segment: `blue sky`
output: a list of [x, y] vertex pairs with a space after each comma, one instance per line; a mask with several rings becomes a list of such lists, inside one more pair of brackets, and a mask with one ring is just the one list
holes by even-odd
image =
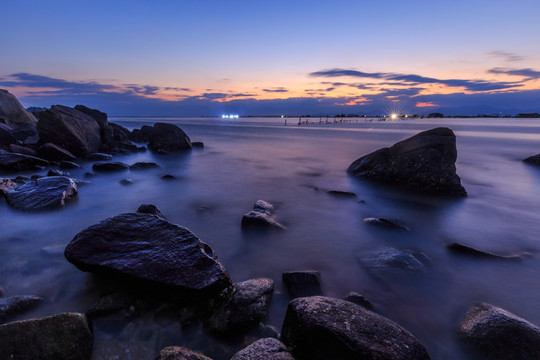
[[539, 1], [445, 1], [217, 1], [202, 0], [178, 1], [18, 1], [2, 3], [3, 20], [0, 27], [4, 35], [0, 39], [0, 86], [16, 94], [25, 106], [39, 106], [84, 104], [117, 115], [218, 115], [223, 112], [238, 112], [245, 115], [358, 113], [381, 114], [393, 111], [422, 114], [437, 111], [449, 114], [508, 113], [540, 111], [540, 50]]

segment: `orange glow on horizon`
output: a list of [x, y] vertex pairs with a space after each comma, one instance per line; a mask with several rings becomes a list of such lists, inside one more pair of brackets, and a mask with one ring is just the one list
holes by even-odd
[[440, 106], [431, 102], [417, 102], [415, 106], [419, 108], [428, 107], [435, 107]]

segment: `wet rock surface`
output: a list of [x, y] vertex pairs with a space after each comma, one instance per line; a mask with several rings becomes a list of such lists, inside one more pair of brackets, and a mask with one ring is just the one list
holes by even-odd
[[412, 334], [396, 323], [348, 301], [320, 296], [293, 299], [289, 304], [282, 330], [282, 340], [290, 350], [295, 359], [299, 360], [306, 359], [390, 359], [397, 360], [430, 359], [429, 355], [424, 347]]
[[275, 206], [263, 200], [258, 200], [254, 205], [253, 210], [243, 215], [241, 225], [243, 229], [255, 228], [262, 229], [266, 229], [283, 230], [286, 228], [274, 219], [275, 210]]
[[236, 353], [230, 360], [295, 360], [287, 350], [286, 346], [279, 340], [272, 338], [265, 338], [256, 341], [250, 345]]
[[441, 127], [419, 133], [388, 148], [383, 148], [358, 159], [351, 164], [347, 171], [355, 176], [372, 180], [378, 182], [395, 185], [405, 189], [430, 194], [453, 196], [466, 196], [467, 194], [456, 171], [455, 163], [457, 158], [456, 141], [454, 133], [448, 128]]
[[50, 161], [73, 161], [77, 159], [73, 154], [66, 150], [52, 143], [45, 143], [38, 148], [37, 151], [40, 157]]
[[524, 319], [521, 318], [510, 312], [486, 303], [482, 303], [471, 306], [468, 310], [464, 320], [460, 326], [460, 333], [466, 340], [469, 344], [488, 359], [506, 359], [510, 360], [527, 359], [537, 359], [540, 353], [540, 328]]
[[77, 186], [73, 180], [67, 177], [61, 176], [51, 176], [34, 179], [10, 191], [5, 195], [9, 205], [15, 208], [23, 210], [32, 210], [46, 208], [55, 208], [64, 206], [67, 201], [77, 196], [78, 191]]
[[14, 172], [21, 171], [34, 170], [39, 169], [49, 164], [49, 162], [43, 159], [36, 157], [28, 155], [15, 153], [8, 153], [4, 154], [0, 154], [0, 171], [7, 172]]
[[19, 321], [0, 325], [0, 339], [2, 339], [2, 346], [0, 346], [0, 359], [32, 360], [36, 359], [51, 360], [63, 359], [68, 360], [89, 360], [92, 354], [93, 342], [92, 331], [85, 315], [77, 313], [65, 313], [44, 318]]

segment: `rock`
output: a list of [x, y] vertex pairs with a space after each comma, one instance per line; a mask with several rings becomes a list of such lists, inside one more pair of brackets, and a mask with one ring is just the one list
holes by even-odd
[[168, 174], [164, 175], [161, 178], [164, 180], [173, 180], [177, 179], [176, 176]]
[[136, 212], [138, 213], [155, 215], [156, 216], [164, 220], [167, 220], [166, 216], [163, 214], [159, 208], [152, 204], [144, 204], [140, 205]]
[[0, 126], [0, 148], [3, 148], [8, 149], [11, 144], [16, 144], [17, 142], [16, 138], [14, 137], [10, 131], [3, 126]]
[[293, 299], [289, 304], [282, 329], [282, 339], [296, 360], [309, 359], [375, 359], [410, 360], [430, 358], [424, 346], [409, 332], [394, 322], [355, 304], [343, 300], [319, 296]]
[[71, 175], [67, 172], [64, 172], [59, 170], [53, 169], [49, 169], [47, 176], [61, 176], [68, 177]]
[[39, 178], [24, 184], [10, 191], [5, 195], [9, 205], [15, 208], [23, 210], [32, 210], [46, 208], [64, 207], [66, 201], [71, 199], [77, 196], [77, 186], [73, 180], [67, 177], [59, 176], [52, 176]]
[[50, 161], [55, 161], [55, 162], [64, 160], [68, 161], [72, 161], [76, 160], [76, 157], [68, 151], [52, 143], [47, 143], [40, 146], [37, 150], [40, 157]]
[[139, 280], [139, 282], [171, 287], [180, 290], [184, 290], [195, 294], [214, 295], [231, 286], [231, 281], [227, 272], [210, 246], [204, 243], [186, 228], [170, 223], [155, 215], [142, 213], [125, 213], [105, 220], [78, 233], [65, 249], [65, 258], [83, 271], [120, 276], [126, 279]]
[[126, 128], [120, 125], [114, 123], [110, 123], [108, 124], [112, 127], [113, 131], [114, 140], [127, 140], [130, 138], [131, 132]]
[[62, 169], [72, 169], [81, 168], [79, 167], [81, 166], [76, 163], [69, 161], [61, 161], [59, 164], [59, 168]]
[[0, 320], [3, 320], [9, 317], [25, 311], [30, 309], [43, 301], [40, 297], [28, 295], [22, 295], [18, 296], [13, 296], [4, 298], [0, 298]]
[[161, 350], [158, 356], [155, 360], [212, 360], [212, 359], [200, 353], [190, 349], [184, 347], [176, 346], [170, 346]]
[[255, 204], [252, 211], [248, 213], [243, 215], [241, 225], [243, 229], [249, 228], [272, 229], [280, 230], [284, 230], [286, 228], [274, 219], [273, 216], [275, 212], [275, 207], [271, 204], [263, 200], [258, 200]]
[[86, 156], [86, 159], [93, 161], [105, 161], [110, 160], [114, 157], [112, 155], [103, 153], [91, 153]]
[[129, 167], [127, 164], [120, 162], [100, 162], [92, 164], [92, 168], [93, 170], [99, 172], [106, 172], [121, 171], [129, 169]]
[[11, 172], [33, 170], [39, 169], [49, 164], [49, 162], [45, 160], [40, 158], [22, 154], [10, 153], [5, 154], [0, 154], [0, 171]]
[[232, 292], [223, 303], [216, 308], [209, 320], [209, 327], [210, 331], [216, 332], [229, 335], [246, 331], [258, 325], [263, 318], [267, 315], [274, 289], [274, 285], [273, 280], [266, 278], [258, 278], [249, 280], [235, 284]]
[[282, 277], [283, 282], [286, 286], [289, 293], [292, 298], [318, 295], [322, 294], [320, 282], [320, 275], [318, 271], [310, 270], [305, 271], [283, 272]]
[[160, 166], [153, 162], [137, 162], [135, 163], [129, 167], [131, 171], [132, 170], [138, 170], [154, 168], [160, 168], [158, 167]]
[[122, 185], [130, 185], [134, 184], [133, 180], [129, 179], [123, 179], [118, 182]]
[[93, 118], [77, 110], [67, 107], [59, 105], [55, 105], [50, 109], [40, 113], [40, 118], [38, 122], [37, 127], [39, 134], [40, 143], [53, 143], [79, 157], [98, 151], [101, 146], [101, 138], [99, 125]]
[[425, 270], [425, 266], [429, 264], [430, 260], [426, 255], [419, 251], [413, 250], [399, 250], [395, 248], [386, 248], [367, 256], [362, 259], [362, 263], [367, 270], [373, 274], [388, 273], [392, 274], [393, 273], [405, 271], [422, 272]]
[[32, 360], [36, 359], [45, 360], [91, 360], [93, 344], [93, 335], [85, 315], [77, 313], [65, 313], [43, 318], [12, 322], [0, 326], [0, 339], [2, 339], [2, 346], [0, 346], [0, 359]]
[[467, 341], [470, 345], [490, 359], [505, 359], [509, 360], [528, 359], [538, 359], [540, 352], [540, 328], [537, 326], [505, 310], [486, 303], [472, 305], [468, 310], [464, 320], [460, 326], [460, 333]]
[[364, 223], [380, 227], [391, 229], [402, 230], [409, 231], [409, 229], [404, 222], [398, 220], [386, 218], [384, 218], [368, 217], [363, 219]]
[[89, 172], [85, 172], [83, 176], [86, 179], [90, 179], [95, 177], [99, 175], [94, 173]]
[[354, 292], [350, 292], [346, 298], [344, 300], [348, 301], [361, 306], [369, 310], [373, 310], [374, 308], [373, 304], [361, 294]]
[[23, 146], [15, 144], [10, 144], [8, 150], [13, 153], [17, 153], [32, 156], [37, 157], [39, 156], [37, 152], [37, 151], [30, 147]]
[[107, 114], [98, 110], [89, 108], [83, 105], [77, 105], [73, 108], [91, 117], [97, 122], [101, 129], [102, 128], [108, 126], [108, 118]]
[[39, 135], [37, 129], [36, 123], [28, 123], [26, 124], [22, 124], [19, 126], [12, 129], [11, 134], [22, 144], [37, 144], [39, 140]]
[[455, 162], [457, 157], [456, 140], [454, 133], [448, 128], [441, 127], [422, 132], [412, 137], [397, 143], [389, 148], [383, 148], [358, 159], [351, 164], [347, 171], [354, 176], [370, 179], [374, 181], [396, 185], [404, 189], [430, 194], [454, 196], [466, 196], [467, 194], [461, 183], [460, 179], [456, 172]]
[[538, 154], [526, 158], [522, 160], [524, 162], [535, 165], [540, 165], [540, 154]]
[[332, 190], [328, 190], [327, 193], [334, 196], [339, 197], [350, 198], [354, 198], [358, 196], [355, 193], [346, 191]]
[[29, 112], [24, 108], [14, 95], [10, 93], [6, 90], [0, 89], [0, 122], [3, 122], [13, 129], [23, 126], [28, 125], [35, 126], [37, 122], [36, 118]]
[[117, 293], [108, 294], [101, 298], [92, 306], [86, 311], [86, 315], [90, 317], [99, 316], [105, 315], [111, 313], [121, 310], [125, 309], [129, 309], [133, 302], [133, 298], [125, 293], [121, 292], [115, 292]]
[[195, 148], [204, 148], [204, 143], [202, 142], [192, 142], [192, 147]]
[[155, 123], [150, 138], [148, 145], [149, 149], [156, 152], [169, 152], [185, 150], [190, 150], [192, 147], [190, 139], [185, 133], [184, 131], [174, 124], [164, 123]]
[[457, 253], [476, 257], [491, 258], [498, 258], [502, 259], [519, 260], [523, 258], [519, 255], [500, 255], [488, 252], [472, 247], [463, 244], [457, 243], [451, 243], [447, 244], [447, 248]]
[[18, 184], [14, 181], [10, 179], [0, 178], [0, 194], [4, 195], [11, 190], [15, 189], [15, 188], [20, 185]]
[[154, 128], [150, 126], [146, 125], [142, 125], [141, 129], [135, 129], [131, 132], [130, 137], [131, 140], [137, 142], [144, 142], [146, 143], [150, 141], [150, 137], [153, 132], [154, 132]]
[[265, 339], [260, 339], [233, 355], [232, 360], [295, 360], [281, 341], [273, 338], [263, 338]]

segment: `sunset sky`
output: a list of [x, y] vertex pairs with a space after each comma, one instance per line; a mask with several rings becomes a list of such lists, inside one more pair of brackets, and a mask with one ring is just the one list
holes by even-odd
[[2, 2], [0, 74], [0, 87], [14, 93], [25, 106], [75, 105], [81, 104], [100, 109], [112, 115], [218, 115], [224, 112], [256, 115], [357, 113], [362, 114], [383, 114], [393, 111], [423, 114], [438, 111], [453, 115], [458, 114], [540, 112], [540, 0], [367, 1], [219, 0], [42, 1], [17, 0]]

